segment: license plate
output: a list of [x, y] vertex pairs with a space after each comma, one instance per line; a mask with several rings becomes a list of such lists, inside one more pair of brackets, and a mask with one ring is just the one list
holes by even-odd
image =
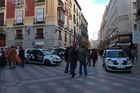
[[123, 66], [119, 66], [116, 68], [126, 68]]

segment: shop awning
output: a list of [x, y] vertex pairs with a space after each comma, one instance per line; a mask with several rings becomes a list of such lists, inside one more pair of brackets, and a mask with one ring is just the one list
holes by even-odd
[[129, 43], [118, 43], [115, 45], [131, 45], [131, 42], [127, 42]]

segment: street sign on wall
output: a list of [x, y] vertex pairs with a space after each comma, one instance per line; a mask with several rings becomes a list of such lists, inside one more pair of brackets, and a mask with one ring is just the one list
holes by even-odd
[[133, 34], [133, 43], [136, 44], [140, 44], [140, 31], [134, 31]]

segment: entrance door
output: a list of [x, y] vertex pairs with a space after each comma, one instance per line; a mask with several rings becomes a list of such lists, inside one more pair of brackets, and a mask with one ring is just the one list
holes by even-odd
[[6, 36], [5, 35], [0, 33], [0, 47], [2, 47], [6, 46]]

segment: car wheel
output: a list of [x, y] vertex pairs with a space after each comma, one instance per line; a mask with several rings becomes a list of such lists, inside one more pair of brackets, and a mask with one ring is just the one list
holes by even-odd
[[105, 63], [102, 63], [102, 66], [105, 67]]
[[44, 61], [44, 64], [48, 66], [52, 64], [51, 63], [48, 59]]
[[104, 64], [105, 70], [108, 71], [109, 71], [107, 68], [106, 64]]

